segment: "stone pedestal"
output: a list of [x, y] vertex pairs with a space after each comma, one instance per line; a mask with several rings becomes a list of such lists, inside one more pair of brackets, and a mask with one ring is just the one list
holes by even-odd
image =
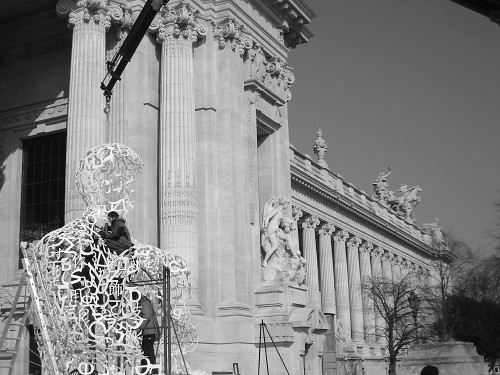
[[305, 307], [307, 300], [307, 289], [305, 286], [278, 284], [269, 284], [261, 287], [255, 291], [255, 302], [257, 310], [256, 316], [259, 318], [265, 318], [272, 320], [288, 319], [290, 312], [295, 308]]
[[409, 375], [419, 375], [422, 368], [426, 365], [433, 365], [438, 368], [440, 374], [467, 375], [475, 374], [476, 375], [488, 375], [488, 370], [487, 365], [482, 356], [478, 355], [475, 347], [472, 343], [458, 342], [450, 342], [446, 343], [424, 344], [410, 346], [408, 350], [408, 356], [402, 360], [399, 366], [398, 373]]

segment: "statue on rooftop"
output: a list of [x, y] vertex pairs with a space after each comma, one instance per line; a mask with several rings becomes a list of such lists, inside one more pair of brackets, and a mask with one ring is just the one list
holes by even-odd
[[397, 191], [403, 194], [401, 195], [403, 196], [397, 197], [390, 202], [390, 209], [400, 216], [405, 220], [411, 223], [414, 223], [413, 207], [414, 207], [421, 201], [421, 197], [417, 196], [418, 193], [423, 191], [419, 185], [409, 188], [403, 183]]
[[374, 193], [372, 197], [384, 206], [389, 207], [390, 205], [390, 201], [394, 199], [394, 192], [389, 189], [389, 185], [387, 181], [387, 177], [391, 174], [391, 167], [388, 167], [388, 173], [381, 172], [374, 183], [372, 183], [374, 189]]

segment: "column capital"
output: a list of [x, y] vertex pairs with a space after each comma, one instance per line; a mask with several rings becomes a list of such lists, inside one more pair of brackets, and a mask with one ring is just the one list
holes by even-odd
[[56, 6], [56, 11], [60, 18], [68, 17], [68, 23], [71, 28], [83, 24], [88, 24], [92, 23], [97, 25], [101, 24], [107, 31], [111, 24], [111, 17], [109, 13], [109, 6], [106, 0], [59, 0]]
[[346, 230], [342, 229], [339, 229], [339, 230], [335, 232], [334, 239], [337, 242], [344, 242], [349, 238], [349, 234]]
[[359, 248], [359, 251], [362, 252], [367, 253], [371, 253], [374, 247], [373, 244], [367, 241], [363, 241], [363, 242]]
[[307, 217], [302, 224], [302, 228], [305, 229], [314, 229], [320, 224], [320, 220], [315, 216], [311, 215]]
[[198, 17], [198, 11], [185, 4], [178, 8], [163, 7], [159, 14], [154, 19], [149, 28], [149, 32], [153, 33], [157, 33], [157, 42], [161, 44], [167, 40], [179, 39], [182, 38], [194, 44], [199, 38], [206, 36], [208, 29], [205, 22]]
[[232, 50], [239, 53], [240, 57], [244, 56], [246, 51], [252, 48], [254, 42], [250, 35], [243, 32], [244, 26], [237, 23], [232, 19], [230, 19], [220, 24], [214, 25], [213, 32], [214, 38], [218, 43], [220, 49], [223, 49], [229, 44]]
[[371, 251], [371, 256], [375, 258], [381, 258], [383, 256], [384, 252], [383, 248], [382, 248], [379, 246], [374, 246], [374, 248], [372, 252]]
[[394, 258], [394, 264], [401, 265], [399, 266], [403, 265], [404, 259], [401, 255], [395, 255]]
[[390, 262], [392, 263], [394, 259], [395, 255], [391, 252], [387, 251], [385, 251], [381, 258], [383, 262], [384, 261], [386, 262]]
[[347, 246], [350, 247], [358, 248], [362, 241], [360, 237], [356, 235], [355, 235], [351, 237], [347, 243]]
[[321, 235], [332, 236], [335, 230], [335, 226], [331, 223], [330, 224], [329, 222], [322, 225], [319, 230], [319, 234]]

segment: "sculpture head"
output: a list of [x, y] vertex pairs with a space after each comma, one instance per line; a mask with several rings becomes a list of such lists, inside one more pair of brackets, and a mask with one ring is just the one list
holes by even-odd
[[121, 144], [114, 143], [101, 145], [90, 149], [81, 160], [75, 175], [76, 183], [78, 189], [88, 207], [103, 206], [102, 211], [108, 212], [112, 210], [117, 211], [120, 215], [124, 216], [131, 208], [129, 196], [132, 191], [129, 185], [134, 179], [136, 175], [142, 172], [143, 162], [133, 150], [126, 146]]

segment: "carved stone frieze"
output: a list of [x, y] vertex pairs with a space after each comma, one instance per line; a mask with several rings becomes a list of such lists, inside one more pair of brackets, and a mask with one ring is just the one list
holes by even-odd
[[214, 37], [218, 42], [219, 48], [223, 50], [228, 44], [232, 50], [239, 53], [240, 57], [243, 57], [248, 50], [251, 49], [254, 43], [250, 35], [244, 32], [243, 31], [245, 26], [237, 24], [234, 20], [230, 19], [226, 22], [221, 24], [214, 25], [213, 31]]
[[193, 9], [184, 3], [180, 8], [163, 7], [159, 14], [155, 18], [148, 29], [152, 33], [157, 33], [157, 42], [161, 44], [167, 40], [179, 39], [181, 38], [194, 44], [199, 39], [206, 36], [208, 30], [206, 24], [198, 16], [198, 11]]
[[287, 101], [291, 100], [291, 91], [290, 89], [295, 80], [295, 76], [292, 72], [292, 69], [282, 58], [269, 56], [265, 53], [261, 46], [256, 43], [254, 43], [252, 48], [248, 49], [247, 72], [247, 79], [255, 80], [271, 91], [277, 92], [281, 91]]

